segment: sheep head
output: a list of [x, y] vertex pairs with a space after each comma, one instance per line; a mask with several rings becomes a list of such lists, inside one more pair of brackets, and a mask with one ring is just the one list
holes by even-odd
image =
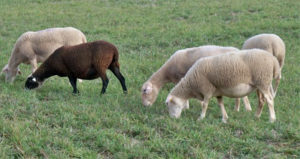
[[167, 97], [166, 104], [167, 108], [168, 106], [169, 115], [173, 118], [179, 118], [183, 109], [187, 109], [189, 107], [188, 104], [188, 100], [183, 99], [175, 96], [170, 95]]
[[19, 68], [18, 67], [14, 69], [9, 67], [8, 64], [2, 69], [1, 73], [4, 73], [5, 75], [5, 81], [8, 82], [13, 82], [17, 74], [21, 74], [21, 72]]
[[42, 85], [43, 82], [38, 79], [37, 77], [29, 76], [26, 81], [25, 86], [26, 89], [34, 89]]
[[146, 82], [142, 87], [141, 91], [142, 97], [142, 101], [144, 106], [151, 106], [156, 100], [158, 93], [158, 89], [150, 82]]

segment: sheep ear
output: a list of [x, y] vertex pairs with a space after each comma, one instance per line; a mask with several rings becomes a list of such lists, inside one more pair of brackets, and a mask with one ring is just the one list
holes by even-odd
[[166, 103], [174, 103], [173, 98], [172, 97], [168, 97], [166, 101]]
[[167, 105], [167, 107], [172, 100], [172, 97], [168, 97], [165, 103]]
[[8, 68], [4, 68], [6, 69], [3, 69], [1, 73], [7, 73], [8, 72]]
[[171, 97], [170, 96], [169, 102], [174, 104], [175, 103], [173, 98]]
[[7, 65], [2, 69], [1, 73], [7, 73], [8, 72], [8, 68]]

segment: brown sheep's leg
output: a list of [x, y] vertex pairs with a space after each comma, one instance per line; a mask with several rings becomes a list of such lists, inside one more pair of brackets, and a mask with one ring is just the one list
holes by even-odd
[[118, 79], [120, 82], [122, 86], [123, 90], [124, 93], [127, 94], [127, 88], [125, 83], [125, 79], [119, 70], [120, 69], [116, 66], [113, 66], [109, 68]]
[[220, 97], [217, 97], [218, 103], [221, 109], [222, 115], [222, 121], [223, 123], [227, 123], [228, 116], [226, 111], [224, 105], [223, 101], [222, 96], [218, 96]]
[[70, 82], [73, 88], [73, 93], [75, 94], [79, 94], [79, 91], [78, 91], [76, 83], [77, 83], [77, 78], [69, 76], [68, 77]]
[[100, 77], [101, 77], [103, 85], [102, 87], [101, 94], [104, 94], [106, 91], [107, 85], [108, 87], [109, 79], [107, 77], [106, 73], [102, 73]]

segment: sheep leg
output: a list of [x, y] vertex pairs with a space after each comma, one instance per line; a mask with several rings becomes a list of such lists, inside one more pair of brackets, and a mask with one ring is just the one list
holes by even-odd
[[68, 76], [70, 82], [73, 88], [73, 92], [74, 94], [78, 94], [79, 92], [77, 88], [76, 82], [77, 84], [77, 78], [70, 76]]
[[263, 97], [261, 92], [258, 90], [257, 91], [258, 102], [258, 106], [255, 116], [258, 118], [260, 118], [264, 104], [265, 104], [265, 101]]
[[223, 123], [227, 123], [228, 116], [226, 111], [224, 105], [223, 101], [222, 96], [218, 96], [220, 97], [217, 97], [218, 103], [221, 109], [222, 115], [222, 121]]
[[275, 86], [273, 91], [273, 87], [271, 83], [271, 88], [274, 93], [273, 94], [273, 98], [275, 98], [279, 84], [281, 79], [281, 74], [280, 77], [277, 79], [275, 79]]
[[103, 86], [102, 87], [101, 94], [104, 94], [106, 91], [107, 85], [108, 87], [109, 79], [107, 77], [106, 73], [104, 73], [101, 77]]
[[189, 109], [189, 102], [190, 101], [186, 100], [186, 103], [184, 108], [182, 109]]
[[199, 102], [201, 106], [202, 108], [204, 104], [204, 101], [199, 100]]
[[245, 96], [244, 98], [243, 96], [243, 100], [245, 107], [246, 111], [252, 111], [252, 110], [249, 100], [247, 96]]
[[205, 118], [206, 114], [206, 113], [208, 106], [209, 99], [207, 98], [206, 97], [203, 101], [202, 103], [201, 101], [202, 107], [202, 111], [200, 116], [197, 120], [199, 121]]
[[263, 93], [264, 97], [266, 100], [269, 108], [270, 120], [271, 123], [275, 122], [276, 119], [274, 107], [274, 103], [273, 96], [272, 97], [271, 93], [267, 92], [269, 93]]
[[236, 98], [235, 105], [235, 109], [238, 113], [240, 109], [240, 98]]
[[127, 94], [127, 90], [125, 82], [125, 78], [124, 77], [119, 70], [119, 68], [115, 66], [111, 67], [110, 68], [110, 69], [113, 73], [118, 79], [120, 82], [122, 86], [123, 91], [126, 95]]
[[274, 98], [275, 98], [275, 94], [272, 84], [270, 86], [270, 91], [273, 97]]

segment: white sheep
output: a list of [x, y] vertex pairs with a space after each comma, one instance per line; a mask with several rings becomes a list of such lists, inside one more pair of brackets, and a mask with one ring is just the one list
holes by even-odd
[[79, 30], [75, 28], [71, 27], [66, 27], [64, 28], [51, 28], [35, 32], [31, 31], [23, 33], [18, 39], [15, 44], [10, 58], [8, 64], [3, 68], [1, 73], [5, 73], [6, 77], [5, 78], [7, 82], [13, 82], [17, 73], [20, 72], [18, 67], [20, 63], [30, 64], [32, 67], [31, 71], [34, 72], [37, 68], [37, 63], [45, 61], [49, 56], [51, 54], [58, 48], [65, 45], [74, 45], [82, 43], [86, 43], [86, 38], [84, 34]]
[[[202, 113], [198, 120], [204, 119], [210, 98], [217, 97], [222, 113], [222, 120], [225, 124], [228, 118], [223, 102], [222, 97], [223, 96], [234, 98], [244, 97], [256, 89], [260, 97], [264, 97], [267, 101], [269, 107], [270, 117], [270, 122], [274, 122], [276, 120], [274, 108], [273, 96], [270, 90], [273, 78], [278, 80], [281, 73], [279, 64], [276, 58], [266, 51], [258, 49], [252, 49], [250, 50], [246, 50], [215, 56], [203, 58], [198, 60], [176, 86], [172, 89], [167, 98], [166, 103], [171, 117], [179, 118], [183, 108], [185, 108], [186, 101], [190, 98], [196, 98], [203, 101]], [[255, 116], [260, 117], [263, 105], [260, 103]], [[278, 85], [275, 85], [275, 92], [277, 89]]]
[[285, 54], [286, 51], [284, 42], [283, 41], [278, 35], [272, 34], [261, 34], [251, 37], [245, 41], [242, 48], [243, 50], [248, 49], [252, 49], [256, 48], [268, 51], [270, 53], [277, 58], [278, 62], [279, 62], [280, 68], [282, 68], [284, 64]]
[[207, 45], [203, 46], [185, 49], [176, 51], [159, 70], [152, 75], [143, 85], [141, 90], [142, 98], [143, 105], [147, 106], [151, 106], [155, 102], [158, 95], [160, 89], [167, 83], [178, 83], [180, 80], [186, 73], [190, 68], [198, 59], [209, 56], [213, 56], [222, 54], [233, 51], [238, 51], [238, 49], [233, 47], [226, 47], [211, 45]]
[[[242, 49], [244, 50], [248, 49], [252, 49], [256, 48], [261, 49], [267, 51], [277, 58], [277, 59], [278, 60], [281, 70], [284, 64], [285, 54], [286, 48], [285, 50], [285, 45], [282, 39], [278, 36], [274, 34], [260, 34], [252, 37], [251, 37], [244, 42]], [[238, 111], [239, 111], [239, 98], [237, 98], [236, 103], [235, 109]], [[247, 96], [243, 98], [245, 104], [245, 100], [249, 105], [250, 110], [251, 108], [251, 106], [249, 102], [246, 101], [248, 101], [248, 97]]]

